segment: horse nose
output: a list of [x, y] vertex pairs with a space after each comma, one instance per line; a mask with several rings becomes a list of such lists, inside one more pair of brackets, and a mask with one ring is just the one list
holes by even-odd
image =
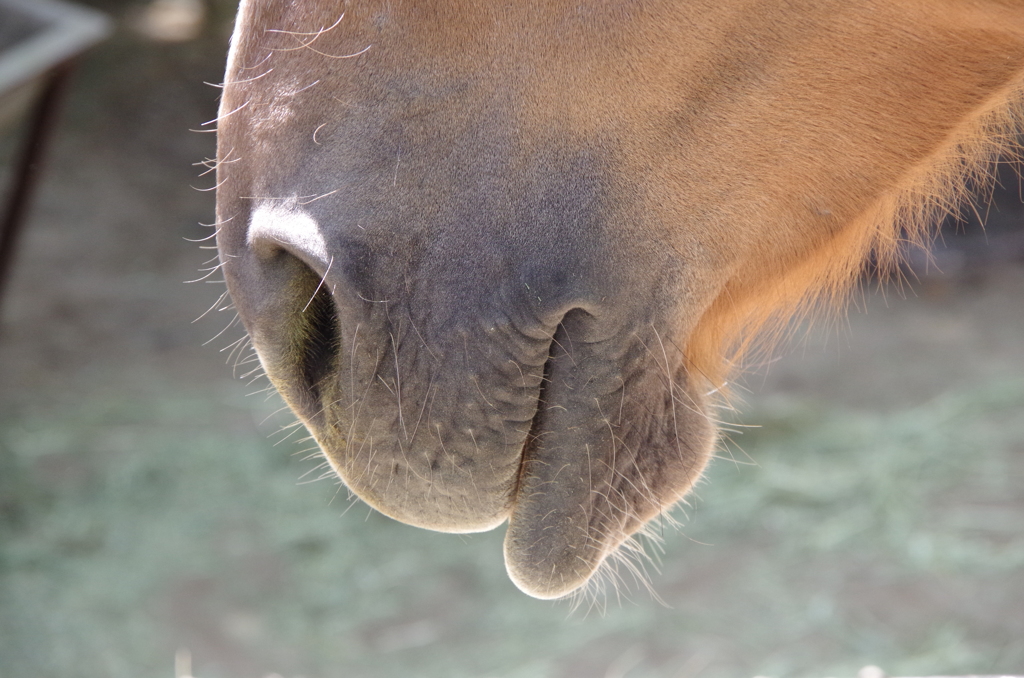
[[331, 280], [333, 256], [317, 220], [292, 200], [257, 203], [249, 214], [244, 245], [228, 254], [224, 263], [229, 290], [269, 378], [282, 393], [286, 400], [308, 424], [319, 416], [322, 384], [336, 368], [339, 351], [341, 324], [334, 292], [338, 285]]

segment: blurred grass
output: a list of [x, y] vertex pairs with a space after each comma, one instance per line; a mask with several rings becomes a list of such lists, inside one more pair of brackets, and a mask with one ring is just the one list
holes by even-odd
[[761, 428], [747, 429], [723, 455], [754, 464], [718, 460], [687, 510], [682, 531], [665, 530], [666, 552], [651, 582], [668, 606], [656, 603], [642, 590], [589, 612], [524, 597], [506, 579], [501, 557], [501, 532], [470, 536], [442, 535], [406, 527], [355, 505], [330, 480], [296, 487], [297, 479], [316, 463], [302, 461], [290, 441], [276, 447], [251, 424], [253, 403], [236, 396], [237, 391], [95, 401], [45, 417], [0, 421], [0, 677], [170, 677], [174, 650], [190, 648], [197, 678], [264, 675], [369, 677], [720, 676], [849, 676], [865, 663], [878, 663], [895, 675], [1020, 672], [1024, 666], [1024, 381], [1008, 381], [881, 415], [831, 410], [809, 403], [769, 399], [740, 418]]

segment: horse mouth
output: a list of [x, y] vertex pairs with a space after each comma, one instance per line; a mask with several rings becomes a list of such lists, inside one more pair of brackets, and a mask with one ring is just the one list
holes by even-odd
[[401, 522], [438, 531], [462, 533], [486, 531], [508, 522], [504, 552], [509, 575], [522, 590], [538, 598], [560, 598], [585, 584], [609, 554], [642, 525], [680, 498], [698, 477], [709, 454], [712, 428], [691, 391], [692, 408], [676, 408], [685, 376], [672, 377], [668, 363], [652, 368], [653, 352], [634, 336], [598, 331], [602, 319], [581, 308], [570, 308], [546, 326], [523, 330], [510, 323], [484, 322], [476, 336], [455, 330], [430, 344], [410, 320], [385, 304], [360, 300], [350, 308], [336, 294], [333, 281], [303, 263], [301, 275], [293, 275], [290, 340], [277, 351], [260, 351], [272, 380], [310, 429], [333, 468], [352, 492], [372, 507]]

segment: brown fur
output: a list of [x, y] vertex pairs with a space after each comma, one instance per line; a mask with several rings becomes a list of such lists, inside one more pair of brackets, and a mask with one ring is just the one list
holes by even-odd
[[513, 4], [470, 0], [252, 0], [242, 4], [227, 74], [220, 125], [218, 239], [230, 291], [271, 379], [316, 437], [333, 467], [357, 494], [392, 517], [435, 529], [472, 532], [510, 520], [505, 557], [516, 584], [537, 597], [560, 597], [583, 585], [611, 552], [691, 489], [712, 452], [716, 435], [707, 392], [720, 387], [757, 341], [780, 336], [794, 314], [840, 303], [869, 260], [891, 266], [905, 239], [923, 241], [943, 214], [958, 209], [969, 187], [986, 186], [994, 159], [1015, 149], [1024, 114], [1024, 0], [525, 0]]

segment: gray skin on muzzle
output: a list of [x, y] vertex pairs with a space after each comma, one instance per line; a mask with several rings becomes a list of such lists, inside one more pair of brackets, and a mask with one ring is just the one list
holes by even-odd
[[648, 233], [630, 187], [616, 181], [614, 145], [541, 135], [526, 143], [507, 115], [496, 115], [492, 105], [451, 120], [452, 101], [439, 104], [394, 86], [379, 85], [377, 98], [331, 115], [340, 121], [328, 126], [313, 124], [329, 113], [313, 111], [310, 124], [268, 127], [255, 104], [220, 122], [221, 157], [240, 157], [219, 167], [218, 242], [231, 296], [272, 382], [313, 433], [333, 467], [352, 491], [379, 511], [406, 523], [454, 533], [488, 530], [509, 519], [505, 551], [510, 576], [525, 592], [543, 598], [561, 597], [585, 583], [610, 551], [689, 489], [706, 462], [714, 436], [674, 338], [685, 264]]

